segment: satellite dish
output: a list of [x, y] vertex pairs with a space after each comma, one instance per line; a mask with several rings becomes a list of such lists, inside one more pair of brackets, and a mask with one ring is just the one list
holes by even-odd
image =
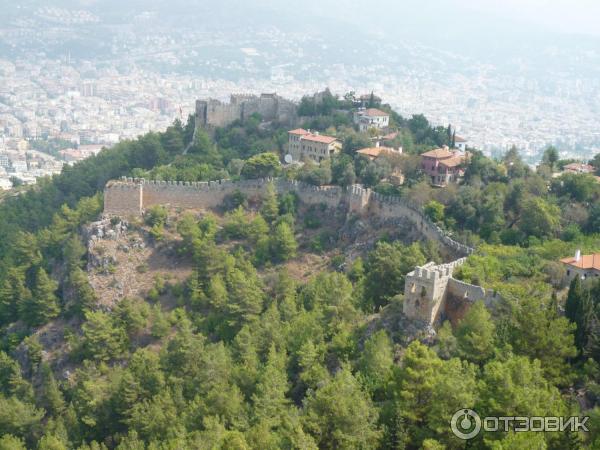
[[287, 164], [291, 164], [293, 161], [292, 155], [290, 154], [286, 154], [284, 158], [284, 160]]

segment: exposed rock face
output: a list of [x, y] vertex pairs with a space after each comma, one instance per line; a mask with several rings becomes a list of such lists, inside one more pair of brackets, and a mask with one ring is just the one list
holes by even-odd
[[171, 246], [153, 242], [143, 229], [117, 217], [92, 223], [84, 230], [83, 235], [87, 238], [88, 256], [88, 278], [99, 299], [99, 307], [103, 309], [111, 309], [117, 302], [126, 297], [144, 296], [152, 288], [155, 278], [159, 276], [173, 279], [179, 281], [185, 279], [191, 272], [191, 268], [186, 260], [175, 255]]
[[418, 340], [423, 343], [429, 345], [433, 344], [436, 334], [434, 328], [430, 325], [422, 321], [407, 317], [402, 311], [402, 304], [398, 301], [392, 301], [391, 303], [372, 316], [365, 327], [365, 331], [362, 337], [363, 341], [380, 329], [384, 329], [392, 336], [394, 341], [405, 347], [413, 341]]

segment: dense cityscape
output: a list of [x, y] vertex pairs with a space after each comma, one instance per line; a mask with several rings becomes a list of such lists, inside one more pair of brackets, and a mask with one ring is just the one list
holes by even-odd
[[[538, 161], [545, 147], [551, 144], [558, 147], [563, 157], [588, 158], [600, 149], [600, 134], [595, 123], [600, 111], [600, 81], [582, 70], [574, 75], [572, 67], [539, 76], [528, 62], [514, 61], [519, 70], [509, 71], [502, 67], [455, 53], [437, 50], [417, 42], [382, 40], [366, 33], [354, 42], [340, 42], [338, 50], [352, 52], [350, 60], [328, 54], [337, 43], [328, 42], [323, 34], [306, 34], [272, 25], [257, 29], [188, 30], [151, 33], [145, 31], [157, 21], [157, 13], [138, 12], [133, 19], [135, 26], [112, 34], [97, 58], [90, 58], [64, 45], [71, 31], [84, 27], [103, 31], [103, 19], [86, 10], [41, 7], [33, 10], [28, 18], [7, 19], [0, 32], [5, 44], [5, 53], [15, 55], [0, 60], [0, 152], [5, 163], [2, 185], [7, 187], [9, 176], [19, 175], [28, 149], [42, 149], [56, 160], [30, 165], [39, 172], [22, 174], [22, 180], [59, 170], [62, 163], [80, 159], [90, 154], [89, 150], [74, 152], [81, 145], [109, 146], [124, 139], [131, 139], [152, 130], [163, 130], [176, 119], [186, 120], [198, 98], [226, 99], [230, 93], [275, 92], [281, 96], [297, 101], [308, 92], [317, 92], [327, 87], [335, 94], [342, 96], [347, 92], [375, 92], [384, 95], [386, 102], [403, 115], [424, 114], [433, 125], [451, 125], [474, 146], [489, 154], [499, 156], [514, 144], [530, 164]], [[598, 57], [592, 52], [568, 55], [561, 49], [553, 49], [555, 58], [582, 60]], [[34, 58], [30, 49], [39, 46]]]

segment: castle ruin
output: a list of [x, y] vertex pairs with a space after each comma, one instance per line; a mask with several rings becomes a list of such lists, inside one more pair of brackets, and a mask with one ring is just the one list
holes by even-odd
[[405, 276], [405, 283], [403, 311], [406, 316], [429, 325], [439, 324], [443, 320], [448, 319], [455, 324], [472, 304], [482, 299], [489, 308], [500, 298], [497, 292], [464, 282], [453, 278], [453, 271], [467, 260], [463, 257], [449, 263], [437, 265], [431, 262], [417, 268]]
[[108, 182], [104, 191], [104, 215], [141, 215], [145, 209], [157, 205], [163, 205], [188, 209], [210, 209], [220, 206], [227, 196], [238, 190], [249, 196], [262, 196], [268, 183], [273, 183], [278, 193], [294, 191], [304, 204], [324, 204], [331, 208], [345, 207], [349, 215], [376, 217], [386, 220], [409, 219], [424, 238], [439, 242], [448, 256], [456, 259], [451, 263], [436, 265], [432, 262], [417, 268], [406, 276], [403, 311], [406, 316], [425, 325], [431, 326], [446, 318], [453, 320], [461, 317], [472, 303], [481, 299], [488, 305], [497, 300], [498, 294], [478, 286], [467, 284], [452, 277], [454, 269], [464, 263], [465, 257], [472, 253], [474, 249], [456, 241], [424, 215], [419, 206], [399, 197], [385, 196], [356, 184], [345, 189], [338, 186], [315, 186], [294, 180], [288, 180], [281, 178], [233, 181], [225, 180], [197, 182], [150, 181], [142, 179], [125, 178]]
[[296, 122], [297, 116], [297, 105], [290, 100], [285, 99], [274, 93], [264, 93], [259, 96], [248, 94], [231, 94], [229, 103], [225, 103], [215, 99], [196, 100], [196, 125], [203, 128], [220, 127], [226, 126], [237, 120], [244, 121], [253, 114], [258, 113], [265, 122], [275, 121], [287, 125], [292, 125]]

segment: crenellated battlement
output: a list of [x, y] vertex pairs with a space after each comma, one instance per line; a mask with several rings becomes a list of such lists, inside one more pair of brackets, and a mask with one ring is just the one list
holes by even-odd
[[226, 179], [204, 182], [165, 181], [123, 177], [119, 180], [108, 181], [104, 191], [104, 214], [142, 214], [145, 209], [155, 205], [169, 205], [175, 207], [195, 209], [202, 208], [214, 208], [223, 203], [225, 197], [239, 190], [250, 196], [262, 196], [268, 184], [273, 183], [278, 193], [296, 192], [302, 202], [308, 204], [324, 204], [331, 208], [337, 208], [341, 205], [345, 206], [349, 214], [364, 215], [393, 221], [401, 218], [410, 220], [424, 237], [442, 243], [450, 254], [464, 256], [449, 263], [437, 265], [430, 263], [416, 268], [406, 276], [404, 312], [408, 317], [426, 322], [431, 325], [439, 319], [449, 293], [471, 299], [485, 298], [489, 299], [493, 297], [481, 288], [467, 285], [452, 278], [454, 269], [462, 265], [474, 249], [456, 241], [442, 229], [426, 217], [419, 205], [400, 197], [383, 195], [360, 185], [352, 185], [345, 189], [339, 186], [315, 186], [299, 181], [280, 178], [268, 178], [234, 181]]
[[258, 112], [264, 121], [276, 121], [287, 124], [291, 126], [297, 121], [297, 106], [295, 102], [283, 98], [274, 93], [265, 93], [258, 95], [241, 93], [243, 94], [231, 94], [229, 103], [222, 102], [219, 100], [210, 98], [201, 100], [196, 100], [196, 125], [200, 127], [209, 128], [225, 126], [237, 120], [243, 121]]
[[501, 297], [497, 292], [453, 278], [453, 271], [467, 261], [464, 257], [448, 263], [437, 265], [431, 262], [423, 266], [417, 267], [406, 276], [403, 309], [404, 314], [408, 317], [419, 321], [431, 326], [439, 322], [441, 318], [460, 319], [471, 305], [482, 299], [487, 307], [492, 307]]
[[[113, 180], [108, 182], [104, 190], [105, 196], [104, 214], [141, 214], [144, 209], [155, 205], [162, 204], [185, 208], [213, 208], [222, 203], [226, 196], [239, 190], [250, 196], [258, 196], [262, 195], [268, 184], [273, 183], [279, 193], [295, 191], [305, 203], [324, 203], [330, 207], [337, 207], [342, 202], [344, 195], [344, 189], [338, 186], [315, 186], [294, 180], [264, 178], [260, 179], [234, 181], [226, 179], [204, 182], [195, 182], [148, 180], [141, 178], [128, 178], [124, 177], [119, 180]], [[131, 200], [135, 196], [135, 203]], [[137, 201], [140, 195], [142, 200]]]
[[470, 255], [473, 249], [456, 241], [443, 230], [427, 218], [418, 205], [400, 197], [382, 195], [360, 185], [353, 185], [345, 189], [339, 186], [315, 186], [296, 180], [289, 180], [281, 178], [270, 178], [234, 181], [226, 179], [204, 182], [165, 181], [123, 177], [119, 180], [108, 181], [105, 190], [105, 214], [120, 214], [127, 213], [140, 214], [144, 209], [157, 204], [166, 204], [186, 208], [212, 208], [218, 206], [226, 196], [237, 190], [242, 191], [249, 195], [261, 195], [268, 183], [273, 183], [279, 193], [295, 191], [304, 203], [324, 203], [328, 206], [334, 208], [342, 204], [346, 205], [350, 214], [367, 214], [385, 219], [396, 218], [408, 218], [416, 225], [423, 236], [441, 243], [455, 255]]

